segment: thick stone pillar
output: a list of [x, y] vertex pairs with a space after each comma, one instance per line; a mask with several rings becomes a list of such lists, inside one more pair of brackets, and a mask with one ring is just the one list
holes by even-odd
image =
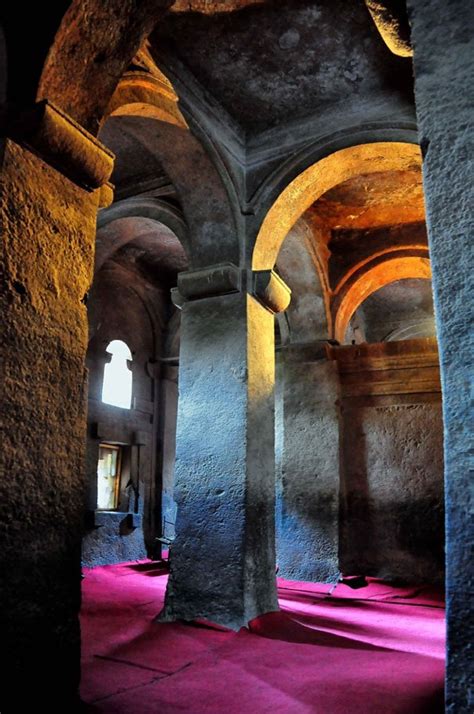
[[324, 344], [288, 346], [278, 354], [280, 383], [277, 388], [281, 404], [278, 414], [278, 439], [281, 443], [280, 454], [280, 472], [277, 478], [277, 560], [280, 576], [290, 579], [319, 582], [336, 582], [339, 575], [338, 553], [339, 541], [339, 420], [338, 412], [339, 381], [335, 364], [327, 360]]
[[78, 690], [80, 642], [78, 613], [80, 604], [80, 551], [84, 494], [84, 465], [87, 389], [84, 362], [87, 340], [87, 320], [84, 299], [92, 278], [96, 216], [103, 185], [112, 171], [113, 157], [94, 139], [52, 105], [41, 102], [14, 135], [1, 141], [0, 173], [2, 187], [0, 220], [3, 274], [1, 289], [2, 321], [2, 367], [1, 410], [3, 421], [0, 488], [1, 635], [4, 653], [0, 711], [33, 710], [42, 707], [72, 711]]
[[421, 146], [424, 154], [423, 170], [428, 232], [440, 357], [444, 425], [446, 525], [448, 648], [447, 673], [447, 711], [458, 714], [473, 711], [474, 696], [468, 682], [472, 672], [472, 643], [474, 636], [472, 612], [472, 593], [474, 586], [472, 496], [473, 451], [472, 446], [472, 376], [474, 372], [474, 337], [473, 324], [474, 264], [473, 215], [474, 197], [472, 132], [473, 128], [472, 90], [474, 40], [472, 30], [474, 23], [474, 4], [463, 0], [408, 0], [414, 54], [415, 96]]
[[171, 548], [171, 571], [162, 620], [203, 618], [236, 629], [260, 614], [278, 609], [275, 578], [274, 509], [274, 312], [287, 308], [290, 292], [273, 271], [243, 272], [228, 264], [178, 276], [178, 291], [184, 299], [182, 307], [179, 389], [175, 475], [176, 479], [175, 496], [178, 507], [176, 539]]

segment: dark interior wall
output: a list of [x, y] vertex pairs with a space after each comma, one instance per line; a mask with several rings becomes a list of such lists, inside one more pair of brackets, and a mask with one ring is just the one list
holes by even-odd
[[344, 409], [342, 424], [342, 479], [343, 493], [341, 517], [341, 571], [346, 574], [362, 574], [415, 583], [432, 582], [442, 583], [444, 572], [444, 534], [442, 420], [440, 403], [399, 403], [393, 399], [392, 404]]
[[[83, 544], [83, 561], [87, 566], [142, 558], [153, 552], [156, 530], [162, 528], [155, 520], [159, 507], [159, 491], [156, 484], [158, 467], [156, 434], [158, 429], [160, 376], [158, 358], [161, 353], [163, 328], [167, 315], [169, 294], [152, 287], [137, 273], [109, 261], [97, 274], [89, 298], [90, 341], [87, 358], [89, 373], [89, 399], [87, 452], [88, 494], [88, 516]], [[124, 341], [132, 352], [132, 408], [128, 410], [102, 403], [101, 395], [107, 346], [115, 338]], [[124, 460], [117, 513], [97, 511], [97, 463], [100, 442], [121, 444]]]
[[443, 430], [438, 365], [434, 339], [386, 343], [333, 349], [339, 366], [341, 381], [341, 471], [340, 562], [342, 572], [346, 574], [362, 574], [415, 583], [442, 583], [444, 575], [444, 547]]
[[276, 525], [278, 574], [289, 579], [319, 582], [336, 582], [339, 572], [338, 558], [339, 480], [339, 425], [337, 405], [339, 394], [339, 382], [335, 364], [325, 359], [324, 348], [309, 345], [289, 347], [277, 354], [278, 376], [276, 419], [278, 457], [277, 462], [277, 510]]

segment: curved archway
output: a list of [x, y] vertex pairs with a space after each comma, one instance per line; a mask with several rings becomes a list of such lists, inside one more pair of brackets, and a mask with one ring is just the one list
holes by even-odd
[[257, 235], [252, 257], [252, 266], [254, 270], [271, 269], [275, 263], [282, 242], [296, 221], [318, 198], [333, 187], [358, 175], [385, 171], [402, 170], [415, 166], [421, 167], [421, 154], [418, 145], [402, 142], [376, 142], [344, 148], [329, 155], [312, 165], [296, 177], [281, 193], [268, 212]]
[[159, 232], [164, 238], [169, 240], [178, 239], [187, 255], [189, 254], [189, 247], [187, 226], [179, 210], [169, 204], [154, 198], [133, 198], [118, 202], [100, 212], [97, 227], [95, 266], [96, 273], [113, 254], [128, 243], [138, 238], [140, 234], [137, 225], [127, 227], [133, 218], [139, 220], [144, 234], [152, 229]]
[[185, 217], [189, 235], [188, 252], [191, 267], [195, 269], [227, 261], [239, 264], [241, 251], [238, 222], [238, 206], [233, 200], [215, 164], [203, 145], [187, 128], [148, 117], [122, 115], [109, 117], [101, 130], [100, 139], [118, 155], [125, 142], [127, 143], [126, 161], [148, 161], [160, 166], [173, 186]]
[[155, 76], [149, 72], [126, 72], [118, 84], [109, 104], [103, 122], [110, 116], [118, 116], [122, 115], [147, 117], [170, 123], [183, 128], [189, 128], [178, 106], [178, 97], [171, 83], [164, 75], [155, 68], [155, 72], [159, 72], [159, 76]]
[[157, 3], [131, 1], [126, 3], [114, 0], [105, 4], [99, 0], [90, 0], [86, 6], [82, 0], [74, 0], [65, 12], [43, 68], [37, 92], [37, 100], [47, 98], [57, 104], [85, 129], [97, 135], [103, 115], [121, 77], [146, 36], [150, 33], [156, 23], [172, 4], [172, 0], [162, 0]]
[[334, 337], [342, 343], [351, 318], [362, 302], [374, 292], [392, 282], [407, 278], [431, 278], [430, 260], [426, 257], [416, 256], [405, 256], [389, 258], [367, 268], [347, 284], [342, 298], [338, 304], [334, 322]]
[[301, 217], [290, 231], [283, 242], [277, 260], [275, 270], [291, 288], [292, 296], [290, 304], [284, 313], [280, 313], [278, 320], [284, 335], [285, 327], [287, 334], [287, 342], [308, 343], [329, 338], [331, 330], [331, 316], [329, 300], [329, 291], [324, 272], [320, 262], [318, 253], [313, 244], [313, 237], [311, 229], [307, 222]]

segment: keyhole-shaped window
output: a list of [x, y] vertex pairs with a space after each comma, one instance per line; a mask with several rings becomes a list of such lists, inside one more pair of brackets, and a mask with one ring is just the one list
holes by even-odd
[[132, 360], [132, 356], [129, 348], [126, 343], [120, 340], [114, 340], [106, 347], [106, 352], [111, 355], [110, 362], [105, 365], [104, 370], [104, 376], [102, 394], [102, 401], [107, 404], [127, 409], [131, 409], [132, 389], [132, 373], [127, 362]]

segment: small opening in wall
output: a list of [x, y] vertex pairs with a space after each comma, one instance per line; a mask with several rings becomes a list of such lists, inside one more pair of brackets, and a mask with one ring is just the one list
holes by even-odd
[[99, 456], [97, 468], [97, 508], [100, 510], [113, 510], [118, 508], [122, 460], [122, 451], [120, 446], [108, 444], [100, 444], [99, 449]]
[[102, 401], [107, 404], [127, 409], [131, 409], [132, 391], [132, 374], [128, 363], [133, 359], [129, 348], [126, 343], [120, 340], [114, 340], [107, 346], [106, 350], [111, 356], [111, 361], [104, 366], [104, 376], [102, 392]]

